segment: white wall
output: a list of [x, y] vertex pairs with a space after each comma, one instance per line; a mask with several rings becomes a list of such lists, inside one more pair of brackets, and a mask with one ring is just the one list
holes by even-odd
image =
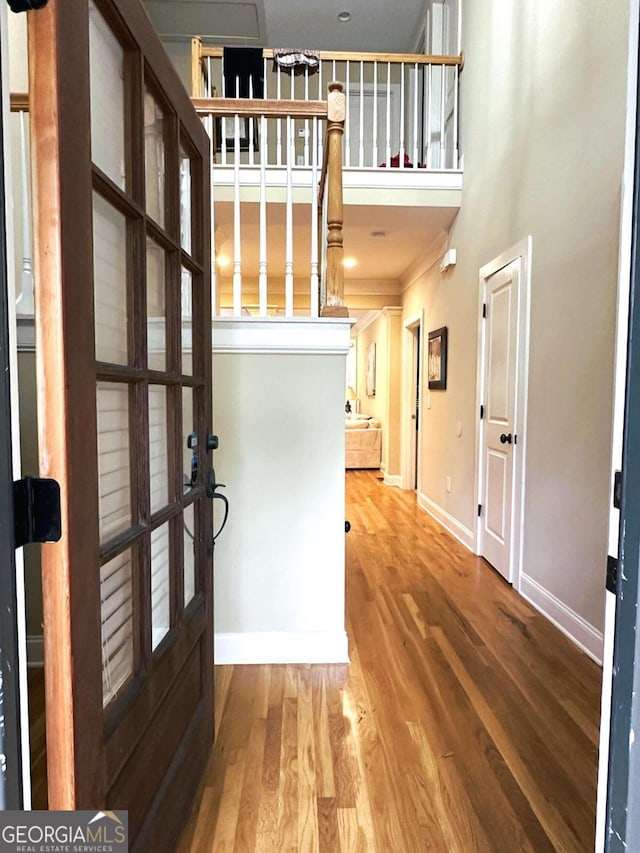
[[[218, 481], [228, 484], [224, 491], [230, 502], [229, 520], [215, 547], [215, 608], [216, 662], [327, 662], [347, 659], [344, 605], [345, 579], [344, 395], [345, 365], [349, 328], [345, 323], [343, 352], [322, 354], [234, 352], [214, 353], [214, 428], [221, 441], [214, 460]], [[282, 342], [286, 340], [286, 327], [281, 327]]]
[[[430, 500], [443, 507], [465, 528], [475, 528], [475, 488], [476, 358], [479, 267], [529, 235], [533, 236], [527, 474], [525, 502], [524, 572], [564, 607], [571, 621], [576, 616], [600, 633], [603, 625], [604, 582], [607, 544], [608, 497], [619, 209], [624, 135], [627, 27], [627, 4], [602, 4], [596, 0], [573, 0], [560, 4], [546, 0], [489, 0], [482, 4], [463, 2], [463, 46], [466, 64], [461, 80], [461, 144], [465, 164], [463, 204], [450, 233], [450, 245], [458, 250], [458, 265], [443, 276], [434, 267], [411, 285], [404, 298], [405, 318], [424, 305], [427, 329], [449, 326], [449, 372], [447, 392], [431, 395], [431, 409], [424, 408], [421, 489]], [[445, 475], [452, 476], [452, 494], [445, 495]], [[462, 422], [462, 436], [455, 434], [458, 420]]]

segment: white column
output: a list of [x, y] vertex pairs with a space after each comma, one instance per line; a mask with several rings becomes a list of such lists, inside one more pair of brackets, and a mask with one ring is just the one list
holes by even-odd
[[313, 121], [312, 156], [311, 205], [310, 221], [311, 225], [311, 252], [310, 291], [310, 317], [317, 317], [319, 312], [319, 295], [318, 290], [319, 286], [318, 263], [318, 215], [317, 211], [318, 197], [318, 118], [314, 116]]

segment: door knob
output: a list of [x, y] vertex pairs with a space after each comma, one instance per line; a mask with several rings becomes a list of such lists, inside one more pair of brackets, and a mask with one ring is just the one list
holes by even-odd
[[500, 439], [501, 444], [507, 444], [505, 443], [511, 444], [512, 442], [512, 435], [511, 433], [507, 434], [503, 433], [500, 436], [499, 441]]

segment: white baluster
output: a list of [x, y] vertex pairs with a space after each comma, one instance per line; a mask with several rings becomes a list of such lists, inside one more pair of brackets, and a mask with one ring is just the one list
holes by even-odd
[[362, 60], [360, 62], [360, 105], [359, 128], [359, 156], [358, 161], [361, 168], [364, 166], [364, 111], [365, 107], [364, 92], [364, 64]]
[[[319, 63], [318, 74], [318, 100], [322, 100], [325, 96], [322, 87], [322, 75], [323, 63], [321, 59]], [[322, 163], [323, 161], [323, 139], [321, 133], [318, 140], [319, 162]]]
[[[215, 155], [213, 143], [210, 147], [211, 200], [210, 205], [210, 222], [211, 244], [211, 286], [212, 316], [218, 316], [219, 312], [219, 304], [216, 261], [217, 256], [215, 232], [215, 200], [214, 198], [215, 186], [213, 179], [214, 157]], [[214, 122], [213, 115], [209, 114], [206, 118], [205, 125], [211, 141], [213, 140], [214, 128]]]
[[399, 156], [399, 165], [401, 169], [404, 169], [405, 152], [405, 68], [404, 63], [400, 63], [401, 86], [400, 97], [400, 108], [401, 112], [400, 117], [400, 133]]
[[350, 140], [350, 103], [351, 99], [350, 94], [350, 61], [346, 59], [346, 76], [345, 87], [346, 103], [345, 126], [345, 144], [344, 148], [345, 154], [345, 167], [349, 167], [351, 163]]
[[[264, 146], [260, 157], [260, 189], [259, 212], [259, 310], [260, 316], [266, 316], [267, 312], [267, 228], [266, 205], [266, 151]], [[267, 123], [266, 116], [261, 115], [261, 139], [266, 140], [266, 127]]]
[[414, 102], [413, 125], [413, 162], [414, 168], [417, 168], [419, 160], [418, 153], [418, 91], [419, 87], [418, 64], [414, 63]]
[[[227, 147], [226, 143], [227, 131], [227, 119], [224, 117], [221, 118], [221, 162], [223, 165], [227, 165]], [[222, 97], [226, 97], [226, 85], [224, 73], [224, 64], [221, 83]]]
[[373, 75], [373, 87], [374, 91], [373, 98], [373, 130], [372, 153], [372, 161], [371, 166], [376, 167], [378, 164], [378, 87], [378, 62], [374, 60]]
[[[254, 120], [252, 116], [247, 119], [249, 126], [249, 165], [252, 166], [255, 164], [254, 155]], [[253, 100], [253, 77], [249, 75], [249, 98]]]
[[453, 126], [453, 157], [452, 168], [457, 169], [459, 168], [458, 135], [458, 104], [459, 94], [458, 90], [459, 82], [459, 66], [455, 65], [453, 69], [454, 83], [454, 103]]
[[440, 129], [440, 155], [439, 168], [444, 170], [445, 166], [446, 145], [445, 132], [445, 124], [446, 118], [445, 114], [446, 108], [445, 72], [446, 66], [442, 65], [441, 68], [441, 106]]
[[[282, 119], [278, 117], [277, 122], [276, 156], [276, 162], [278, 166], [282, 166]], [[278, 64], [276, 74], [276, 89], [277, 93], [276, 96], [279, 101], [281, 98], [281, 69]]]
[[427, 168], [430, 169], [433, 167], [432, 142], [432, 135], [433, 131], [432, 126], [432, 112], [433, 108], [432, 87], [432, 65], [428, 64], [428, 78], [426, 90], [426, 96], [427, 102], [425, 110], [427, 125], [427, 153], [426, 160]]
[[34, 288], [32, 268], [31, 231], [31, 211], [29, 189], [29, 176], [27, 160], [27, 142], [28, 136], [26, 128], [26, 114], [24, 110], [19, 113], [20, 121], [21, 164], [22, 204], [22, 232], [23, 250], [21, 284], [21, 292], [16, 302], [16, 310], [21, 314], [34, 315]]
[[286, 207], [285, 238], [285, 316], [293, 317], [293, 218], [292, 187], [292, 164], [294, 143], [293, 138], [293, 124], [291, 116], [287, 116], [287, 146], [286, 179]]
[[390, 168], [391, 156], [391, 86], [390, 61], [387, 64], [387, 88], [386, 111], [386, 151], [385, 158], [386, 166]]
[[211, 76], [212, 72], [212, 68], [211, 57], [207, 55], [206, 62], [207, 76], [205, 82], [205, 97], [211, 98], [212, 94], [212, 80]]
[[[263, 125], [261, 120], [261, 129], [259, 141], [261, 155], [260, 153], [261, 161], [268, 156], [268, 129], [269, 123], [265, 121]], [[268, 70], [267, 59], [263, 57], [263, 77], [264, 81], [263, 96], [264, 100], [268, 98], [268, 83], [269, 77]]]
[[[309, 167], [309, 139], [310, 129], [309, 120], [305, 118], [304, 127], [304, 163], [305, 167]], [[304, 82], [305, 90], [305, 101], [309, 101], [309, 70], [308, 66], [305, 66], [305, 78]]]
[[317, 218], [318, 188], [318, 118], [314, 116], [313, 121], [312, 159], [311, 204], [311, 249], [310, 298], [310, 317], [318, 317], [319, 309], [319, 299], [318, 289], [319, 285], [318, 262], [318, 235]]
[[233, 316], [240, 316], [242, 308], [242, 280], [241, 257], [241, 226], [240, 203], [240, 118], [237, 113], [234, 118], [234, 244], [233, 279]]

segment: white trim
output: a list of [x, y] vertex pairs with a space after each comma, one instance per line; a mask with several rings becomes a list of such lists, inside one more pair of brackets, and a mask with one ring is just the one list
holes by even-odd
[[268, 632], [216, 633], [214, 637], [214, 658], [216, 665], [259, 664], [314, 664], [349, 663], [347, 632], [281, 632]]
[[420, 406], [418, 427], [417, 448], [416, 453], [416, 443], [414, 413], [414, 388], [416, 375], [414, 358], [416, 339], [416, 328], [419, 332], [419, 348], [416, 357], [421, 366], [424, 321], [424, 310], [406, 319], [403, 326], [402, 361], [402, 387], [401, 418], [402, 429], [401, 450], [401, 489], [414, 490], [416, 485], [420, 488], [422, 434], [423, 416], [422, 383], [420, 389]]
[[231, 318], [216, 318], [213, 323], [213, 353], [237, 352], [273, 354], [335, 354], [346, 355], [350, 348], [351, 327], [354, 321], [348, 318], [272, 318], [235, 317]]
[[44, 639], [42, 635], [27, 635], [27, 658], [29, 667], [39, 667], [44, 666]]
[[400, 474], [395, 474], [391, 475], [383, 472], [384, 481], [384, 485], [391, 487], [402, 487], [402, 478]]
[[378, 319], [381, 315], [381, 309], [372, 309], [362, 316], [353, 327], [352, 334], [355, 338], [364, 331]]
[[[483, 504], [483, 460], [484, 420], [480, 418], [480, 406], [484, 404], [486, 329], [483, 316], [482, 306], [486, 299], [486, 281], [497, 272], [515, 261], [520, 260], [518, 303], [518, 340], [516, 350], [516, 383], [513, 431], [517, 438], [517, 452], [514, 460], [511, 522], [512, 526], [509, 580], [516, 590], [520, 591], [520, 580], [523, 570], [525, 504], [526, 482], [526, 452], [529, 358], [532, 237], [528, 236], [483, 266], [479, 273], [478, 335], [476, 399], [475, 490], [478, 504]], [[477, 555], [482, 553], [482, 524], [479, 516], [476, 520], [473, 550]]]
[[521, 595], [598, 664], [602, 664], [603, 644], [603, 634], [594, 627], [531, 577], [523, 573], [521, 577], [520, 591]]
[[398, 316], [402, 316], [402, 310], [403, 310], [401, 306], [384, 306], [381, 310], [384, 317]]
[[451, 534], [455, 538], [469, 550], [474, 554], [475, 538], [474, 532], [465, 526], [427, 496], [419, 490], [417, 500], [418, 506], [435, 520]]

